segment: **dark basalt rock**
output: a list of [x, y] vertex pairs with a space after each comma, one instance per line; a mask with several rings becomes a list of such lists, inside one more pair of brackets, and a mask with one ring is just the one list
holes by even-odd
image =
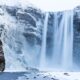
[[5, 67], [5, 60], [3, 51], [2, 46], [2, 41], [0, 39], [0, 71], [4, 71]]

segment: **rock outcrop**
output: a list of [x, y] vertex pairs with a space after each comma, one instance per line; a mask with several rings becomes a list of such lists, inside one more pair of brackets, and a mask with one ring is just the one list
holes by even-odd
[[[14, 68], [15, 69], [16, 64], [17, 66], [17, 70], [19, 65], [21, 70], [22, 68], [21, 66], [25, 67], [25, 69], [26, 69], [28, 62], [32, 62], [33, 61], [33, 58], [34, 58], [34, 61], [36, 56], [37, 58], [37, 55], [39, 55], [38, 52], [39, 54], [41, 44], [42, 40], [42, 31], [43, 25], [41, 24], [44, 24], [44, 14], [41, 10], [34, 8], [36, 7], [28, 6], [24, 9], [22, 7], [18, 6], [8, 6], [4, 5], [0, 6], [0, 21], [1, 19], [0, 23], [1, 27], [3, 27], [2, 31], [1, 32], [3, 43], [4, 52], [6, 68], [11, 69], [12, 69], [12, 65]], [[30, 55], [31, 54], [32, 56], [35, 55], [35, 57], [32, 58], [31, 60]], [[29, 60], [31, 61], [26, 61], [26, 56], [28, 56], [28, 60]], [[25, 46], [26, 47], [30, 47], [31, 48], [27, 49], [28, 51], [27, 52]], [[24, 54], [24, 50], [25, 52], [26, 50], [27, 54]], [[37, 50], [37, 52], [36, 52], [35, 48], [36, 50], [36, 48], [40, 48], [38, 49]], [[12, 63], [15, 62], [17, 63]], [[36, 53], [38, 53], [36, 54], [34, 53]], [[34, 64], [33, 62], [32, 64]]]

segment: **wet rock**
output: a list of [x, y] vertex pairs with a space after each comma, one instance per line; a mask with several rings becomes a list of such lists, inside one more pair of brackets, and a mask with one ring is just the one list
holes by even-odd
[[64, 75], [69, 76], [69, 74], [68, 73], [64, 73]]
[[5, 60], [3, 50], [2, 45], [2, 41], [0, 39], [0, 71], [4, 71], [5, 67]]
[[34, 79], [36, 78], [38, 77], [34, 77]]

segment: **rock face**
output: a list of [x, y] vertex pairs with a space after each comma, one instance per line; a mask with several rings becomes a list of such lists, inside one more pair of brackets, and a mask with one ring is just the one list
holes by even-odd
[[[2, 32], [4, 28], [4, 25], [0, 25], [0, 71], [4, 71], [5, 67], [5, 59], [4, 55], [3, 46], [1, 39]], [[2, 15], [1, 13], [0, 15]]]
[[0, 39], [0, 71], [4, 71], [5, 67], [5, 61], [3, 49], [2, 45], [2, 41]]
[[[23, 70], [23, 66], [25, 70], [30, 61], [32, 65], [33, 64], [34, 64], [34, 66], [38, 63], [35, 59], [39, 54], [42, 38], [42, 29], [43, 25], [42, 25], [44, 21], [44, 14], [41, 10], [34, 8], [36, 7], [27, 6], [24, 10], [22, 7], [16, 6], [15, 7], [11, 6], [0, 6], [0, 21], [1, 19], [0, 23], [1, 27], [3, 27], [1, 34], [3, 43], [4, 47], [3, 45], [5, 60], [5, 64], [6, 70], [11, 70], [15, 69], [19, 70]], [[33, 63], [33, 60], [34, 60], [35, 63]], [[32, 55], [32, 59], [30, 58]], [[17, 66], [17, 67], [14, 66], [18, 65]], [[26, 55], [25, 53], [26, 51]], [[35, 54], [35, 58], [34, 56]], [[27, 56], [27, 60], [26, 58]], [[14, 62], [16, 63], [13, 63]]]
[[74, 48], [73, 46], [74, 50], [73, 48], [74, 52], [73, 51], [74, 54], [74, 59], [73, 57], [75, 64], [76, 62], [79, 67], [80, 65], [80, 6], [79, 6], [75, 8], [74, 11], [74, 45], [73, 43]]

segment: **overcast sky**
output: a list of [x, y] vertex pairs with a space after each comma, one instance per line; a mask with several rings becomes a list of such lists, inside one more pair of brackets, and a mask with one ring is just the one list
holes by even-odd
[[80, 0], [0, 0], [0, 4], [5, 4], [12, 5], [16, 5], [21, 4], [23, 6], [27, 5], [28, 3], [29, 2], [35, 6], [42, 9], [46, 11], [52, 11], [65, 10], [71, 9], [78, 5], [80, 5]]

